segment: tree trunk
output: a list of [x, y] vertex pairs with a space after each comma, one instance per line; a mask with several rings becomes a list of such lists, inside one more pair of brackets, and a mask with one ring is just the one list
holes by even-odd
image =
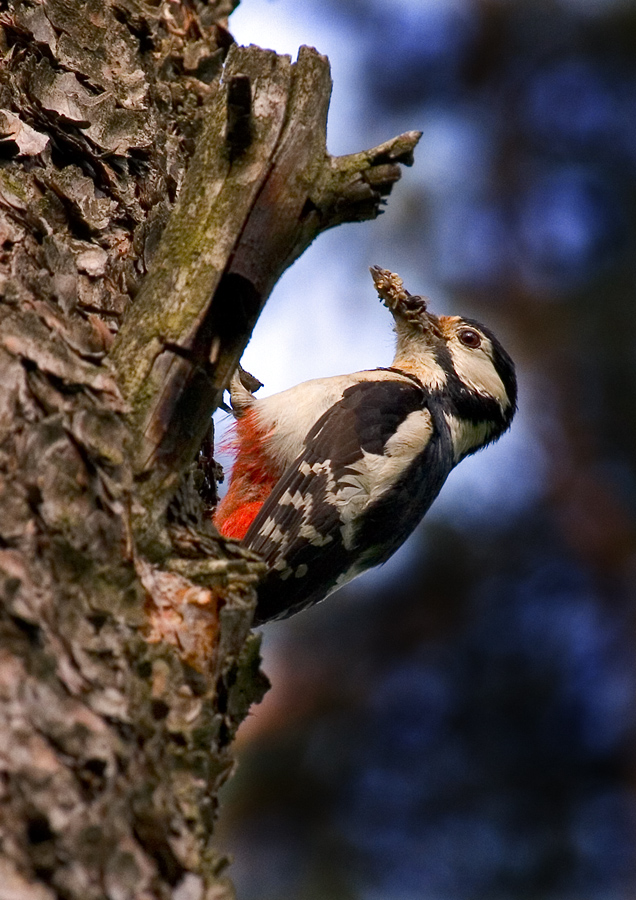
[[268, 683], [259, 670], [258, 639], [249, 632], [261, 562], [255, 556], [216, 535], [198, 489], [202, 476], [192, 463], [261, 309], [278, 277], [319, 232], [340, 222], [374, 217], [419, 137], [412, 132], [365, 153], [334, 159], [325, 152], [325, 128], [330, 86], [327, 60], [305, 47], [296, 63], [267, 51], [234, 48], [226, 27], [233, 0], [158, 5], [130, 0], [37, 0], [9, 3], [1, 14], [3, 58], [0, 74], [0, 280], [0, 698], [0, 899], [220, 900], [233, 894], [211, 842], [218, 790], [232, 769], [231, 740], [250, 704], [260, 699]]

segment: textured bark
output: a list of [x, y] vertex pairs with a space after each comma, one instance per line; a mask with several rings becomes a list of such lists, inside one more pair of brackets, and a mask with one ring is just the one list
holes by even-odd
[[328, 60], [305, 46], [294, 65], [287, 56], [253, 47], [231, 49], [224, 74], [227, 89], [216, 93], [178, 204], [165, 231], [153, 265], [120, 332], [113, 353], [122, 386], [132, 405], [137, 438], [133, 464], [141, 485], [145, 532], [161, 516], [184, 470], [202, 441], [210, 414], [219, 403], [264, 304], [278, 278], [320, 232], [342, 222], [377, 217], [382, 198], [400, 176], [399, 162], [409, 164], [420, 133], [410, 132], [369, 151], [338, 158], [329, 157], [326, 148], [326, 123], [331, 87]]
[[261, 562], [214, 532], [197, 491], [193, 457], [265, 299], [279, 275], [319, 231], [341, 221], [372, 217], [397, 174], [396, 161], [408, 161], [417, 135], [406, 136], [368, 153], [334, 160], [325, 153], [324, 125], [330, 85], [326, 60], [306, 49], [298, 63], [255, 49], [234, 51], [223, 83], [218, 78], [231, 40], [225, 28], [231, 2], [146, 4], [135, 0], [38, 0], [6, 4], [1, 14], [3, 57], [0, 77], [0, 592], [0, 899], [222, 900], [233, 893], [211, 844], [217, 790], [232, 769], [230, 746], [236, 727], [267, 687], [250, 625]]

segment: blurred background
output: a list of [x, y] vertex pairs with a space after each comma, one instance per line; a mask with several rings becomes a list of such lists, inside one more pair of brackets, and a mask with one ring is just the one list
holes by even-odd
[[281, 280], [263, 315], [243, 361], [271, 393], [310, 377], [390, 364], [393, 346], [390, 316], [376, 299], [367, 268], [374, 263], [400, 273], [410, 291], [430, 295], [434, 312], [471, 315], [493, 328], [518, 364], [521, 408], [509, 435], [456, 469], [420, 529], [391, 562], [306, 613], [263, 629], [264, 667], [274, 686], [238, 732], [239, 772], [226, 786], [217, 842], [234, 860], [230, 870], [240, 900], [632, 900], [636, 895], [635, 706], [636, 504], [636, 1], [625, 0], [243, 0], [229, 22], [235, 39], [293, 54], [306, 42], [331, 58], [334, 87], [328, 134], [330, 153], [354, 152], [412, 128], [424, 131], [416, 155], [377, 222], [343, 226], [321, 237]]

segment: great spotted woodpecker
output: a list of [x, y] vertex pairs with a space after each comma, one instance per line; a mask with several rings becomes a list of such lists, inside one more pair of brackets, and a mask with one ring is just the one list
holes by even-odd
[[235, 377], [230, 394], [237, 419], [235, 437], [237, 453], [228, 492], [216, 511], [215, 522], [220, 531], [259, 553], [270, 568], [259, 588], [255, 624], [290, 615], [317, 602], [365, 570], [386, 561], [414, 530], [439, 492], [451, 469], [465, 457], [500, 437], [510, 425], [516, 409], [516, 380], [513, 362], [491, 331], [473, 320], [430, 313], [425, 298], [407, 293], [399, 276], [374, 266], [371, 270], [378, 293], [393, 315], [398, 342], [392, 366], [309, 381], [259, 401]]

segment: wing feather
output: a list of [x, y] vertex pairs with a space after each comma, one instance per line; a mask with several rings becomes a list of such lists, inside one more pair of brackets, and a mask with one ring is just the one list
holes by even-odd
[[[361, 382], [346, 389], [343, 397], [318, 420], [307, 436], [302, 452], [282, 475], [247, 532], [243, 543], [263, 556], [271, 570], [259, 589], [258, 621], [288, 615], [323, 598], [340, 584], [382, 559], [358, 540], [365, 511], [380, 507], [392, 489], [414, 466], [426, 480], [426, 465], [418, 466], [431, 451], [436, 430], [425, 391], [412, 382], [399, 379]], [[384, 559], [405, 539], [431, 502], [431, 496], [415, 517], [402, 517], [395, 525], [395, 538]], [[400, 499], [404, 501], [404, 491], [400, 489]]]

